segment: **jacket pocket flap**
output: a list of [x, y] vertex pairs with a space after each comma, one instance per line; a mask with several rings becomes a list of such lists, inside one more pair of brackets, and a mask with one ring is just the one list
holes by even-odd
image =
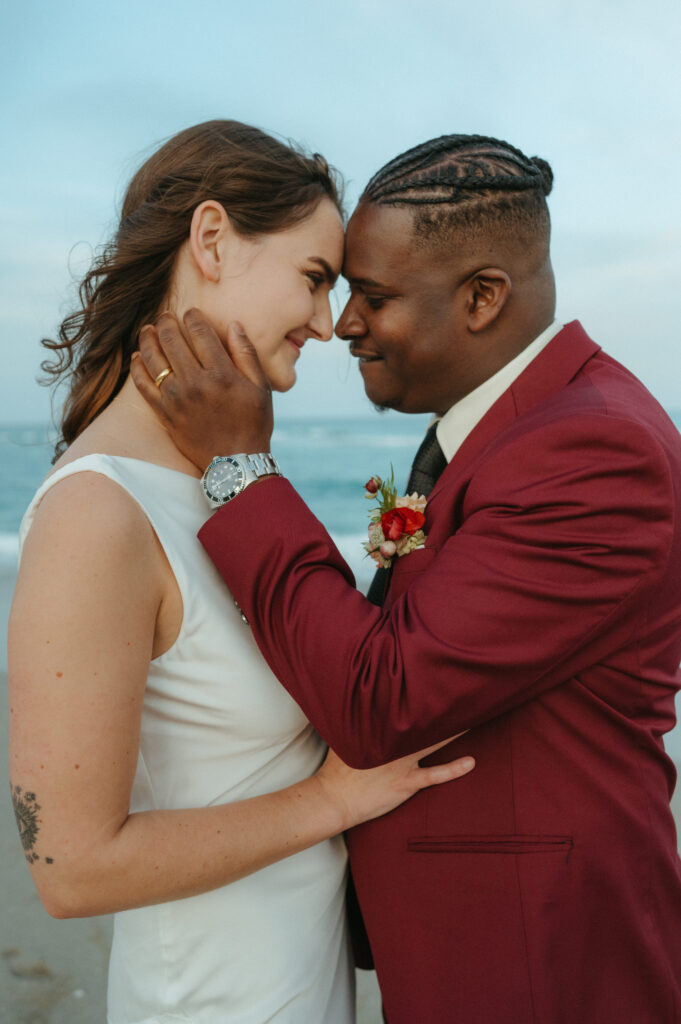
[[512, 854], [543, 853], [571, 851], [574, 844], [573, 837], [560, 835], [525, 835], [512, 834], [508, 835], [431, 836], [413, 837], [407, 840], [407, 851], [418, 853], [479, 853]]

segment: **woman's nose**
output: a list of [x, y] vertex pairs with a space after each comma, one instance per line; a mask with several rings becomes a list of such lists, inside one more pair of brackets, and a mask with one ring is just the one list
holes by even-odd
[[315, 311], [313, 318], [309, 323], [309, 327], [319, 341], [329, 341], [333, 336], [333, 319], [329, 300], [327, 296], [323, 301], [319, 308]]

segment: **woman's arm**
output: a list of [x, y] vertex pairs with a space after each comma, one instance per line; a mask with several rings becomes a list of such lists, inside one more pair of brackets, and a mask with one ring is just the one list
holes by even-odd
[[142, 703], [150, 659], [167, 647], [159, 630], [168, 589], [163, 557], [150, 525], [138, 507], [116, 484], [98, 474], [80, 474], [54, 485], [41, 504], [26, 542], [10, 622], [10, 776], [24, 850], [45, 908], [55, 917], [88, 916], [180, 898], [219, 887], [397, 806], [422, 787], [459, 777], [473, 766], [469, 759], [423, 769], [418, 764], [419, 754], [368, 772], [353, 771], [332, 754], [317, 775], [280, 791], [240, 802], [205, 808], [129, 813], [129, 799], [137, 762]]

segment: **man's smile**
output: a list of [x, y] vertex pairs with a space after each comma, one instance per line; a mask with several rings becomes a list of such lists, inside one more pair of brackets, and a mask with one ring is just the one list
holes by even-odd
[[367, 350], [363, 350], [355, 346], [350, 346], [350, 355], [358, 359], [360, 363], [360, 365], [372, 362], [382, 361], [383, 357], [376, 353]]

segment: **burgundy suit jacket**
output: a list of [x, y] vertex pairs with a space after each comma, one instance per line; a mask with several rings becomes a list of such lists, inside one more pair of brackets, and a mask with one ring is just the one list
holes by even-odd
[[478, 766], [464, 779], [423, 791], [394, 812], [353, 830], [348, 837], [352, 867], [390, 1024], [677, 1024], [681, 1019], [681, 871], [669, 802], [677, 776], [661, 739], [673, 725], [681, 645], [681, 439], [668, 417], [637, 379], [603, 353], [575, 322], [562, 330], [487, 413], [445, 470], [427, 502], [425, 547], [397, 560], [386, 605], [377, 609], [354, 589], [352, 575], [325, 531], [284, 478], [264, 482], [214, 514], [199, 536], [249, 621], [258, 644], [271, 667], [328, 743], [353, 766], [370, 767], [469, 729], [437, 758], [473, 753]]

